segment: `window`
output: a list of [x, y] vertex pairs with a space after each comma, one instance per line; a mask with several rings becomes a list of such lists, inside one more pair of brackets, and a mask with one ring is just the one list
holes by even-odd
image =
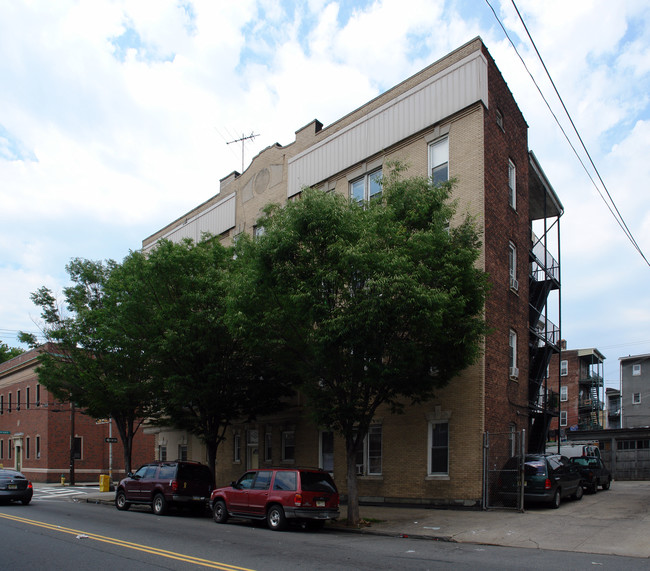
[[41, 455], [40, 436], [36, 436], [36, 458], [39, 459], [40, 459]]
[[568, 374], [568, 361], [563, 359], [560, 363], [560, 375], [563, 376], [567, 376]]
[[517, 250], [515, 245], [511, 241], [509, 244], [509, 287], [514, 291], [518, 291], [517, 270]]
[[357, 451], [356, 462], [357, 475], [380, 475], [382, 472], [382, 429], [381, 425], [373, 425], [369, 430], [362, 444], [361, 448]]
[[374, 198], [381, 196], [382, 188], [381, 184], [382, 174], [381, 169], [377, 169], [355, 180], [350, 183], [350, 195], [356, 202], [360, 203], [369, 201]]
[[30, 407], [30, 387], [27, 387], [26, 390], [26, 408], [29, 409]]
[[429, 475], [448, 475], [449, 471], [449, 422], [430, 422], [429, 427]]
[[73, 458], [76, 460], [81, 460], [83, 456], [82, 455], [82, 437], [74, 437], [73, 444]]
[[510, 330], [509, 335], [509, 374], [510, 378], [518, 378], [517, 357], [517, 334], [514, 330]]
[[21, 391], [19, 390], [17, 390], [16, 395], [16, 410], [19, 411], [20, 409]]
[[167, 459], [167, 446], [165, 445], [159, 445], [159, 450], [158, 459], [161, 461], [166, 461]]
[[448, 137], [445, 137], [434, 142], [429, 145], [429, 171], [433, 184], [437, 185], [446, 181], [449, 179], [449, 146]]
[[0, 440], [0, 459], [4, 459], [4, 440]]
[[561, 386], [560, 389], [560, 401], [564, 402], [568, 401], [568, 386]]
[[291, 471], [277, 471], [275, 477], [273, 489], [275, 490], [288, 491], [293, 491], [297, 490], [297, 472]]
[[12, 459], [12, 441], [10, 440], [8, 440], [7, 448], [8, 452], [8, 459]]
[[4, 395], [0, 395], [0, 415], [4, 414]]
[[255, 238], [257, 238], [263, 236], [265, 232], [265, 228], [264, 227], [259, 225], [255, 225], [253, 229], [253, 234]]
[[516, 168], [512, 160], [509, 160], [508, 171], [508, 193], [509, 204], [512, 208], [516, 210]]
[[188, 457], [188, 448], [187, 444], [179, 444], [178, 447], [178, 456], [177, 458], [182, 461], [187, 461]]
[[272, 432], [270, 428], [267, 428], [267, 431], [265, 432], [264, 449], [264, 458], [266, 462], [272, 462]]
[[504, 131], [503, 115], [500, 109], [496, 108], [496, 122], [499, 127]]
[[633, 364], [632, 371], [632, 375], [635, 376], [640, 376], [641, 374], [641, 365], [640, 363], [638, 364]]
[[282, 462], [291, 462], [295, 461], [295, 431], [282, 431]]
[[9, 393], [8, 396], [8, 412], [11, 412], [12, 410], [12, 393]]
[[40, 406], [40, 384], [37, 384], [36, 387], [36, 406]]
[[334, 433], [331, 431], [322, 431], [320, 434], [320, 468], [329, 472], [332, 473], [334, 469]]
[[30, 437], [26, 437], [25, 442], [25, 456], [26, 458], [30, 458]]
[[237, 463], [241, 463], [241, 437], [239, 433], [235, 433], [233, 436], [233, 462]]
[[641, 404], [641, 393], [633, 393], [632, 403], [635, 404]]
[[560, 414], [560, 426], [563, 427], [567, 426], [568, 422], [567, 421], [567, 411], [561, 411]]

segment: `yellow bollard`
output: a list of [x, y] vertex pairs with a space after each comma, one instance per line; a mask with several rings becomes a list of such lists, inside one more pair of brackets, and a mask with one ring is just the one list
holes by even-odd
[[99, 480], [100, 493], [101, 492], [109, 492], [110, 490], [110, 485], [109, 476], [107, 475], [100, 475]]
[[64, 486], [65, 484], [65, 477], [63, 476], [61, 476], [61, 486]]

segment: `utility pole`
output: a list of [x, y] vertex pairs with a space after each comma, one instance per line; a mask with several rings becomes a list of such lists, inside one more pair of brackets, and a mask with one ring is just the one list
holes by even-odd
[[70, 459], [69, 482], [70, 487], [75, 485], [75, 406], [74, 402], [71, 402], [70, 423]]
[[257, 136], [259, 136], [259, 134], [254, 134], [253, 131], [250, 135], [246, 136], [242, 134], [242, 137], [238, 139], [228, 142], [225, 143], [229, 145], [230, 144], [237, 143], [241, 142], [242, 146], [242, 164], [241, 173], [243, 173], [244, 169], [244, 144], [246, 140], [253, 139]]

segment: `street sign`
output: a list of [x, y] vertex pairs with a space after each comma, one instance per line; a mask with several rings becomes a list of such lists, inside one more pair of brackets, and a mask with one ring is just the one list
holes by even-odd
[[9, 431], [0, 431], [0, 434], [11, 434], [11, 432]]
[[106, 437], [105, 440], [106, 443], [117, 443], [118, 439], [115, 437]]

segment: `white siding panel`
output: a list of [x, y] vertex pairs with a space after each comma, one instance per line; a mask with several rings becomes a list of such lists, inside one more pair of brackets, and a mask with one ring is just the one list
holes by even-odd
[[[176, 242], [180, 242], [186, 238], [190, 238], [196, 242], [201, 240], [204, 233], [209, 233], [217, 236], [222, 233], [235, 226], [236, 202], [234, 194], [193, 217], [179, 221], [178, 225], [163, 235], [163, 238]], [[149, 251], [155, 246], [155, 242], [144, 249], [145, 252]]]
[[459, 62], [341, 130], [289, 160], [289, 174], [288, 197], [298, 193], [302, 187], [315, 184], [358, 163], [409, 136], [478, 101], [488, 105], [487, 82], [487, 61], [479, 51]]

